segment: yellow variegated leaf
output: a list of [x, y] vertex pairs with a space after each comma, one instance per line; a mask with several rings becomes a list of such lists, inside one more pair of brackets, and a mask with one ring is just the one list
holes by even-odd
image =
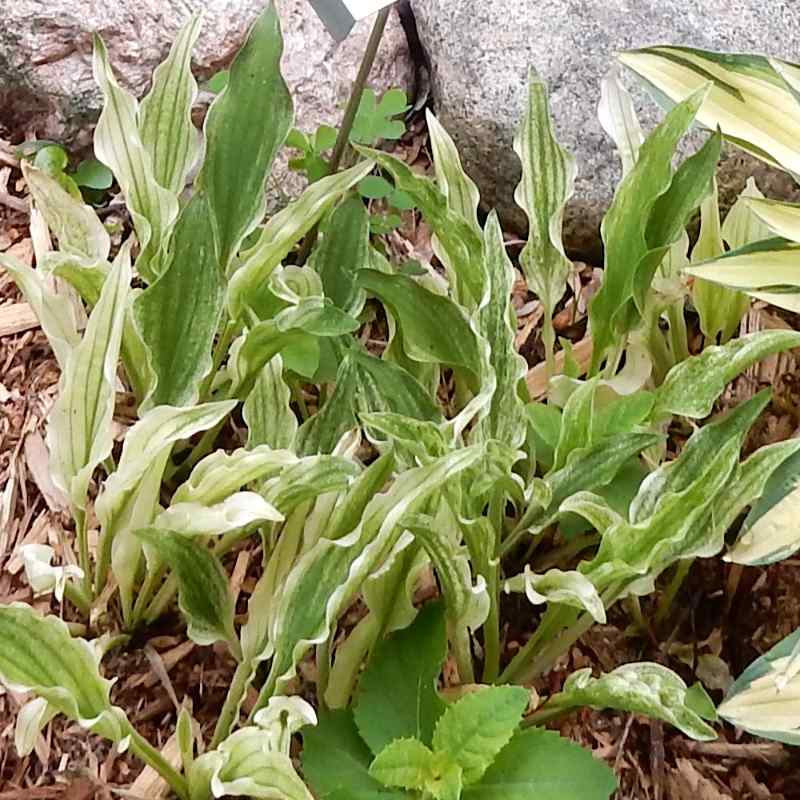
[[698, 112], [697, 120], [712, 131], [719, 127], [726, 138], [765, 161], [795, 174], [800, 174], [800, 106], [794, 91], [784, 78], [795, 65], [787, 65], [780, 75], [764, 56], [744, 54], [725, 54], [689, 48], [660, 46], [625, 52], [619, 56], [620, 61], [634, 72], [653, 89], [657, 99], [671, 105], [683, 100], [709, 81], [713, 81], [712, 88]]
[[794, 242], [800, 242], [800, 205], [755, 197], [747, 200], [750, 210], [760, 219], [773, 235], [785, 238]]

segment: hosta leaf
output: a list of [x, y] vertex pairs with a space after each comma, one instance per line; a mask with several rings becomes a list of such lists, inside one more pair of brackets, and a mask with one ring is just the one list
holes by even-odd
[[799, 629], [781, 641], [765, 654], [754, 661], [732, 685], [718, 711], [720, 716], [735, 725], [756, 735], [794, 745], [800, 745], [800, 706], [797, 687], [800, 682], [800, 672], [798, 661], [800, 634]]
[[408, 194], [434, 232], [438, 246], [437, 255], [446, 267], [449, 280], [457, 303], [470, 312], [482, 306], [488, 289], [483, 264], [483, 245], [479, 233], [458, 210], [451, 208], [445, 195], [431, 179], [416, 174], [405, 163], [393, 156], [379, 151], [358, 147], [359, 151], [392, 175], [396, 188]]
[[605, 132], [614, 142], [622, 162], [623, 176], [629, 173], [638, 159], [639, 150], [644, 142], [645, 137], [640, 125], [631, 96], [620, 79], [617, 69], [612, 69], [601, 81], [601, 98], [598, 110], [598, 118]]
[[524, 377], [527, 371], [526, 361], [518, 354], [515, 346], [516, 320], [511, 304], [514, 270], [507, 255], [501, 227], [497, 215], [492, 213], [487, 220], [485, 232], [485, 261], [489, 282], [489, 301], [479, 312], [478, 327], [491, 346], [490, 362], [496, 376], [497, 386], [492, 397], [489, 413], [478, 422], [477, 431], [473, 436], [501, 441], [513, 447], [520, 447], [525, 439], [525, 423], [523, 397], [520, 392], [525, 390]]
[[678, 675], [660, 664], [644, 662], [624, 665], [598, 678], [592, 677], [591, 668], [582, 669], [572, 673], [565, 683], [562, 691], [548, 701], [556, 706], [575, 707], [585, 705], [596, 709], [609, 708], [642, 714], [670, 723], [694, 740], [707, 741], [718, 738], [716, 732], [687, 703], [688, 687]]
[[33, 310], [46, 336], [61, 369], [65, 370], [71, 353], [80, 341], [73, 307], [68, 297], [55, 292], [41, 273], [9, 255], [0, 253], [0, 265], [13, 279]]
[[478, 781], [503, 748], [508, 744], [518, 726], [530, 700], [529, 692], [522, 687], [494, 686], [484, 688], [466, 695], [453, 705], [449, 706], [438, 720], [433, 737], [433, 749], [438, 753], [445, 753], [462, 768], [464, 784], [470, 784]]
[[623, 312], [633, 296], [636, 277], [641, 269], [652, 270], [660, 264], [671, 242], [649, 239], [647, 233], [653, 210], [659, 198], [669, 190], [673, 177], [671, 162], [676, 146], [690, 125], [703, 99], [703, 90], [698, 91], [671, 111], [640, 148], [638, 161], [618, 187], [612, 204], [602, 223], [601, 232], [605, 247], [605, 265], [603, 285], [590, 304], [590, 319], [593, 332], [593, 368], [598, 368], [611, 342], [616, 328], [622, 328], [624, 333], [628, 326]]
[[571, 265], [565, 254], [561, 238], [564, 209], [573, 192], [577, 169], [575, 159], [557, 142], [550, 113], [546, 85], [532, 70], [529, 76], [529, 91], [527, 108], [514, 142], [514, 149], [522, 164], [522, 180], [515, 192], [515, 201], [524, 210], [530, 221], [528, 241], [520, 256], [520, 262], [530, 289], [538, 296], [544, 307], [546, 318], [550, 318], [556, 305], [566, 291], [566, 280]]
[[262, 229], [256, 244], [241, 255], [241, 264], [232, 275], [227, 294], [227, 304], [231, 315], [234, 319], [240, 316], [244, 307], [250, 305], [257, 309], [259, 294], [270, 275], [292, 248], [322, 217], [328, 210], [362, 178], [370, 172], [374, 165], [369, 160], [337, 174], [325, 177], [308, 187], [298, 199], [273, 216]]
[[687, 268], [686, 273], [734, 289], [738, 289], [759, 299], [790, 311], [800, 312], [800, 268], [798, 264], [800, 245], [781, 238], [773, 238], [747, 245], [712, 260]]
[[598, 623], [606, 623], [606, 614], [602, 601], [593, 584], [581, 573], [574, 571], [563, 572], [557, 569], [551, 569], [547, 573], [539, 575], [533, 573], [527, 564], [523, 573], [505, 581], [504, 588], [505, 593], [523, 592], [532, 604], [537, 605], [545, 603], [559, 603], [587, 610]]
[[47, 702], [48, 710], [38, 707], [41, 714], [62, 713], [83, 726], [115, 742], [120, 742], [128, 733], [129, 725], [123, 711], [112, 706], [110, 700], [111, 681], [102, 678], [99, 671], [99, 657], [92, 644], [85, 640], [72, 638], [66, 623], [53, 616], [43, 617], [25, 604], [0, 605], [0, 634], [3, 644], [0, 654], [0, 683], [17, 692], [32, 692]]
[[594, 402], [596, 390], [596, 382], [592, 380], [581, 384], [569, 398], [563, 409], [558, 441], [555, 449], [553, 466], [551, 471], [557, 471], [564, 467], [570, 454], [577, 449], [591, 446], [593, 440]]
[[325, 231], [323, 240], [315, 249], [312, 264], [319, 274], [324, 288], [324, 294], [339, 308], [351, 315], [359, 315], [365, 298], [356, 281], [357, 271], [370, 265], [369, 238], [369, 213], [362, 199], [355, 194], [344, 200], [331, 216]]
[[48, 426], [47, 438], [51, 457], [51, 468], [56, 485], [68, 494], [75, 507], [84, 509], [89, 481], [96, 466], [111, 453], [113, 441], [111, 425], [115, 399], [116, 370], [120, 347], [126, 303], [131, 281], [130, 248], [129, 242], [120, 250], [87, 325], [83, 338], [71, 353], [59, 383], [59, 396], [53, 407]]
[[166, 266], [156, 281], [136, 298], [133, 308], [137, 324], [152, 358], [151, 362], [157, 376], [157, 383], [142, 405], [142, 410], [159, 405], [183, 406], [197, 403], [200, 384], [212, 367], [211, 351], [223, 307], [223, 286], [221, 281], [208, 205], [204, 196], [198, 192], [182, 211], [174, 229], [169, 255], [165, 257]]
[[684, 47], [659, 46], [622, 53], [617, 57], [652, 89], [656, 99], [664, 105], [677, 103], [711, 81], [712, 87], [697, 114], [698, 121], [712, 131], [719, 127], [727, 139], [759, 158], [795, 174], [800, 173], [800, 150], [796, 144], [800, 123], [800, 106], [791, 90], [765, 57], [751, 54], [725, 54]]
[[251, 449], [259, 445], [267, 445], [276, 449], [292, 447], [298, 427], [297, 418], [291, 408], [291, 392], [283, 377], [283, 362], [280, 355], [276, 355], [264, 365], [243, 405], [243, 417], [248, 428], [247, 446]]
[[33, 167], [27, 161], [22, 161], [21, 168], [37, 209], [41, 212], [52, 234], [57, 238], [60, 251], [92, 260], [104, 260], [108, 257], [110, 248], [110, 237], [94, 210], [62, 188], [59, 182], [46, 173]]
[[209, 645], [217, 641], [237, 641], [233, 618], [234, 605], [226, 574], [219, 560], [206, 547], [179, 533], [153, 527], [139, 529], [135, 532], [136, 536], [156, 551], [159, 557], [165, 561], [177, 576], [180, 608], [187, 622], [189, 637], [198, 644]]
[[[365, 671], [361, 676], [356, 694], [354, 718], [360, 734], [375, 756], [394, 740], [407, 737], [415, 738], [426, 744], [431, 744], [435, 723], [444, 710], [444, 704], [438, 697], [436, 686], [446, 654], [447, 640], [444, 612], [441, 604], [429, 604], [420, 613], [410, 627], [396, 632], [376, 647]], [[393, 687], [391, 692], [385, 691], [388, 686]]]
[[726, 385], [750, 366], [768, 355], [800, 346], [800, 333], [794, 331], [772, 330], [745, 335], [723, 345], [706, 347], [701, 354], [690, 358], [672, 368], [657, 392], [652, 419], [660, 420], [671, 414], [700, 419], [711, 414], [714, 403], [724, 390]]
[[191, 112], [197, 93], [197, 84], [191, 72], [191, 54], [202, 24], [202, 15], [194, 14], [182, 28], [174, 42], [167, 58], [154, 72], [152, 88], [141, 104], [139, 115], [139, 130], [143, 145], [150, 155], [155, 180], [163, 187], [178, 196], [183, 190], [188, 173], [200, 157], [203, 146], [202, 136], [192, 122]]
[[111, 68], [105, 46], [99, 37], [95, 37], [93, 67], [95, 80], [101, 88], [104, 98], [104, 107], [95, 130], [94, 147], [97, 158], [112, 170], [122, 190], [135, 227], [140, 247], [140, 253], [136, 261], [137, 272], [148, 282], [153, 282], [161, 270], [161, 252], [167, 241], [170, 230], [178, 214], [178, 199], [174, 193], [159, 185], [155, 178], [152, 160], [138, 133], [138, 104], [135, 98], [118, 84]]
[[221, 268], [225, 271], [245, 238], [262, 219], [266, 205], [265, 186], [276, 154], [285, 140], [293, 121], [292, 99], [279, 69], [283, 46], [278, 15], [271, 0], [254, 24], [231, 66], [228, 84], [210, 107], [205, 125], [207, 144], [205, 161], [196, 181], [208, 198]]
[[728, 213], [722, 226], [722, 237], [728, 246], [732, 250], [772, 237], [771, 229], [755, 214], [750, 204], [751, 199], [763, 199], [764, 195], [759, 190], [754, 178], [749, 177], [745, 187]]
[[174, 503], [155, 518], [154, 527], [186, 535], [198, 536], [203, 535], [219, 535], [235, 530], [271, 521], [276, 522], [284, 521], [283, 515], [257, 493], [244, 491], [233, 494], [220, 503], [212, 506], [205, 506], [198, 503]]
[[274, 449], [268, 445], [259, 445], [251, 449], [238, 449], [229, 454], [221, 450], [216, 451], [199, 462], [195, 467], [186, 482], [177, 489], [173, 497], [173, 503], [197, 502], [209, 506], [222, 502], [228, 495], [253, 482], [278, 475], [285, 467], [298, 463], [298, 459], [291, 451]]
[[[736, 542], [725, 557], [726, 561], [749, 565], [762, 565], [772, 563], [789, 557], [800, 548], [800, 455], [793, 453], [776, 468], [766, 482], [762, 493], [747, 517]], [[750, 458], [755, 458], [761, 451], [768, 448], [763, 448]]]
[[538, 800], [608, 800], [616, 790], [617, 783], [612, 770], [585, 749], [551, 731], [531, 729], [516, 734], [493, 762], [479, 782], [463, 788], [462, 800], [529, 800], [534, 797]]
[[407, 800], [407, 793], [384, 787], [368, 772], [373, 756], [359, 735], [351, 711], [342, 710], [322, 714], [317, 727], [304, 731], [302, 759], [304, 774], [319, 800]]

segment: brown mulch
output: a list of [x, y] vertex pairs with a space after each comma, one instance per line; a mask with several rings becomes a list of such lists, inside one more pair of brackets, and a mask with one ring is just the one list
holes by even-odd
[[[630, 631], [631, 619], [623, 607], [614, 608], [607, 625], [594, 627], [549, 674], [545, 691], [556, 691], [572, 670], [588, 666], [606, 671], [632, 660], [656, 660], [669, 665], [691, 683], [700, 664], [727, 664], [733, 676], [800, 624], [800, 562], [791, 560], [765, 568], [744, 570], [734, 582], [731, 565], [713, 559], [696, 562], [663, 630]], [[16, 553], [21, 543], [50, 543], [62, 560], [74, 562], [69, 519], [62, 499], [47, 477], [44, 423], [55, 396], [59, 371], [45, 338], [26, 313], [24, 301], [8, 276], [0, 272], [0, 602], [31, 601], [46, 611], [51, 600], [32, 600]], [[614, 768], [621, 782], [617, 800], [699, 800], [756, 800], [800, 798], [800, 750], [742, 735], [729, 726], [722, 726], [716, 743], [695, 743], [668, 726], [636, 716], [586, 709], [560, 722], [561, 733], [587, 746]], [[188, 699], [208, 741], [235, 666], [223, 649], [198, 647], [187, 640], [179, 617], [173, 614], [126, 646], [110, 653], [104, 662], [105, 674], [118, 676], [112, 701], [126, 709], [134, 725], [158, 748], [167, 747], [176, 722], [176, 705]], [[0, 695], [0, 800], [36, 800], [158, 796], [136, 758], [117, 754], [109, 744], [60, 717], [47, 726], [32, 756], [20, 759], [13, 746], [14, 717], [24, 699], [9, 692]], [[782, 355], [768, 359], [731, 386], [721, 406], [733, 406], [764, 385], [773, 385], [776, 396], [747, 445], [749, 449], [797, 435], [800, 424], [800, 395], [793, 356]], [[11, 155], [0, 147], [0, 249], [32, 263], [24, 189]], [[575, 263], [570, 292], [554, 319], [558, 334], [573, 341], [578, 359], [586, 353], [586, 306], [599, 281], [599, 265]], [[543, 310], [519, 277], [513, 296], [518, 318], [517, 346], [532, 367], [544, 358], [539, 332]], [[402, 229], [386, 238], [388, 251], [402, 259], [432, 258], [431, 231], [414, 214], [405, 214]], [[231, 554], [226, 565], [237, 577], [240, 608], [253, 588], [259, 559], [246, 550]], [[399, 145], [400, 155], [417, 169], [429, 169], [425, 130], [417, 124]], [[536, 621], [529, 605], [507, 606], [513, 622], [505, 639], [510, 656]], [[748, 330], [786, 326], [800, 328], [797, 320], [767, 308], [756, 306], [745, 322]], [[644, 619], [653, 619], [658, 596], [642, 600]], [[298, 683], [298, 691], [309, 691], [313, 676], [310, 664]], [[516, 256], [522, 244], [509, 236], [509, 251]], [[530, 386], [541, 386], [541, 375], [534, 373]], [[719, 702], [722, 690], [711, 692]]]

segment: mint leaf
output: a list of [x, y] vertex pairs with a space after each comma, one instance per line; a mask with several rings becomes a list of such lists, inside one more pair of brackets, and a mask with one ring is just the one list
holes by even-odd
[[607, 800], [616, 789], [617, 783], [613, 772], [604, 764], [593, 757], [589, 751], [551, 731], [535, 728], [516, 734], [487, 770], [480, 781], [464, 788], [461, 796], [462, 800], [568, 800]]
[[355, 703], [355, 721], [359, 732], [374, 754], [378, 754], [394, 739], [412, 737], [430, 745], [434, 727], [445, 706], [436, 693], [436, 684], [446, 653], [446, 634], [443, 604], [433, 602], [421, 610], [416, 620], [409, 628], [397, 632], [376, 647], [374, 654], [360, 680]]
[[509, 686], [486, 687], [464, 697], [446, 710], [437, 723], [433, 738], [434, 751], [448, 754], [451, 759], [462, 767], [464, 783], [469, 784], [478, 780], [511, 739], [529, 702], [529, 694], [525, 688]]
[[302, 761], [304, 776], [318, 800], [407, 800], [407, 794], [402, 791], [385, 788], [369, 772], [372, 755], [358, 734], [351, 710], [341, 710], [320, 714], [318, 726], [304, 729]]
[[410, 789], [421, 790], [425, 788], [429, 778], [436, 768], [436, 758], [431, 750], [417, 739], [406, 738], [393, 741], [377, 755], [369, 769], [370, 775], [385, 785]]

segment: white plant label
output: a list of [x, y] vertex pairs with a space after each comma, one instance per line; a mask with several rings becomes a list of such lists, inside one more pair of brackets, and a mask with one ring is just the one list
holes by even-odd
[[394, 0], [308, 0], [333, 37], [340, 41], [344, 40], [348, 35], [356, 22], [371, 15], [380, 10], [393, 4]]

